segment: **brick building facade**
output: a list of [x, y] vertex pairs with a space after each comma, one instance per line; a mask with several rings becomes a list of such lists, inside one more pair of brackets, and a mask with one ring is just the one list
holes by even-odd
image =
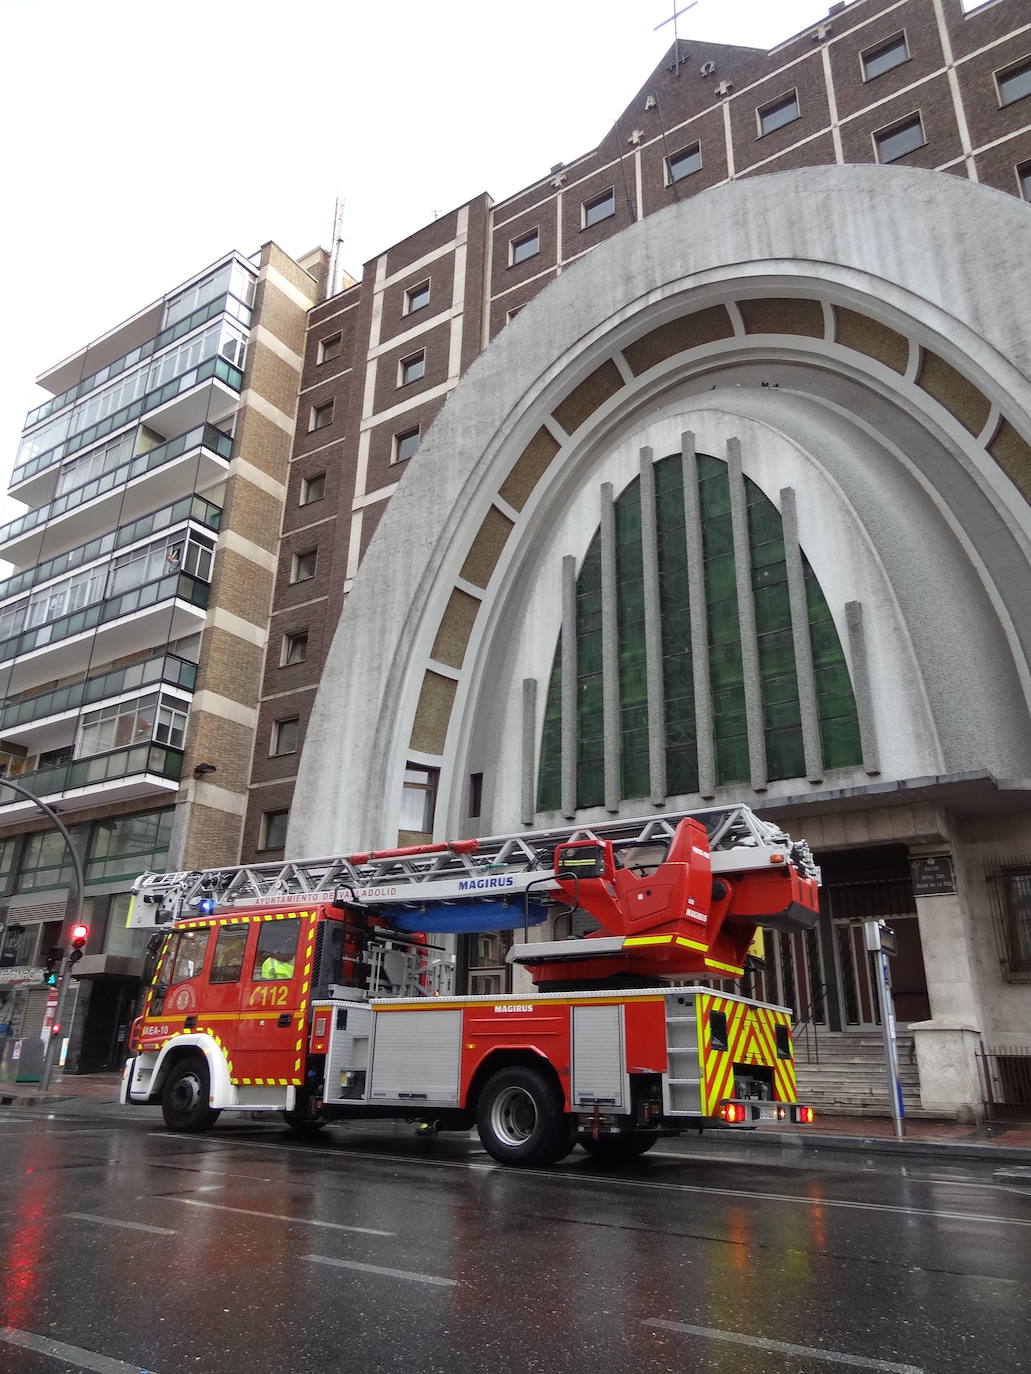
[[311, 310], [244, 836], [243, 857], [274, 859], [282, 847], [306, 725], [343, 603], [378, 523], [422, 437], [469, 366], [520, 310], [574, 263], [642, 218], [729, 182], [825, 164], [880, 163], [930, 169], [1030, 199], [1031, 179], [1031, 28], [1020, 0], [971, 5], [965, 0], [857, 0], [831, 7], [827, 19], [769, 51], [679, 40], [597, 147], [496, 204], [485, 194], [433, 221], [367, 263], [360, 281]]

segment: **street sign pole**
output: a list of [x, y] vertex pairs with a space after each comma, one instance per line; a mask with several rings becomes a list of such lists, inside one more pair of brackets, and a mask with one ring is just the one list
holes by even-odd
[[877, 985], [889, 1096], [896, 1139], [902, 1139], [904, 1135], [904, 1107], [898, 1065], [896, 1026], [892, 993], [888, 949], [884, 947], [887, 933], [880, 921], [866, 921], [864, 925], [866, 949], [875, 954], [878, 972]]

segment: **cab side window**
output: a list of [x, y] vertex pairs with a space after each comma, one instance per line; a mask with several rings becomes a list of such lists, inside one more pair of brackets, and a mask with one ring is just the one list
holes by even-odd
[[296, 953], [301, 921], [295, 917], [281, 920], [268, 920], [261, 923], [252, 976], [254, 981], [279, 981], [294, 978]]
[[226, 984], [239, 982], [242, 973], [244, 956], [248, 933], [248, 926], [224, 926], [219, 932], [213, 957], [209, 982], [213, 984]]
[[180, 932], [178, 936], [178, 946], [171, 954], [170, 970], [167, 980], [169, 986], [183, 982], [198, 976], [202, 970], [210, 934], [209, 928], [195, 931]]

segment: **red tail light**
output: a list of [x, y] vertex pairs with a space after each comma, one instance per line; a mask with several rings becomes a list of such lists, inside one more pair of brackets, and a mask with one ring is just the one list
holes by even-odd
[[797, 1108], [796, 1120], [800, 1124], [812, 1124], [815, 1119], [815, 1112], [813, 1108], [809, 1106], [801, 1106]]
[[743, 1104], [731, 1102], [721, 1104], [717, 1113], [718, 1117], [731, 1124], [742, 1122], [746, 1119], [747, 1109]]

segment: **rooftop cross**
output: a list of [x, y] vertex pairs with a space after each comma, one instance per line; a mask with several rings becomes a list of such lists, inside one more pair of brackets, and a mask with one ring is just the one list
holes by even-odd
[[697, 0], [693, 0], [688, 4], [677, 10], [675, 0], [674, 1], [674, 11], [672, 15], [654, 28], [656, 32], [667, 24], [673, 23], [674, 47], [674, 62], [671, 68], [678, 77], [681, 64], [677, 26], [677, 19], [697, 4]]

